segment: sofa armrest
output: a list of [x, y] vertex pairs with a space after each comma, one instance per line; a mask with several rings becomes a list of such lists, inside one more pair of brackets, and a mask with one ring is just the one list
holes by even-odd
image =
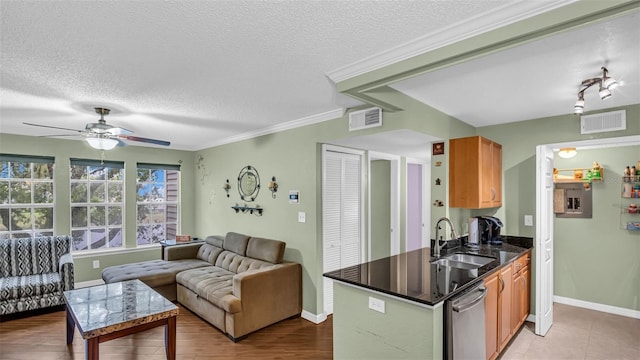
[[233, 276], [233, 295], [240, 299], [242, 312], [261, 317], [269, 316], [280, 319], [302, 313], [302, 273], [301, 264], [286, 262], [275, 266], [256, 270], [251, 270]]
[[63, 291], [74, 289], [74, 265], [73, 258], [71, 253], [68, 253], [61, 256], [59, 262], [58, 271], [60, 275], [63, 282]]
[[184, 244], [180, 245], [168, 246], [164, 248], [164, 259], [169, 261], [173, 260], [190, 259], [196, 259], [199, 248], [205, 243], [196, 243], [192, 244]]

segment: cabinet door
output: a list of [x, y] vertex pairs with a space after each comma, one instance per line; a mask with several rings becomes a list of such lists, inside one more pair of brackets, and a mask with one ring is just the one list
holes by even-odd
[[484, 280], [485, 287], [487, 288], [487, 295], [485, 299], [485, 324], [486, 346], [486, 359], [495, 359], [499, 353], [498, 350], [498, 299], [500, 287], [499, 274], [497, 271], [495, 274]]
[[499, 143], [492, 142], [492, 165], [491, 169], [492, 173], [491, 199], [491, 207], [497, 207], [502, 206], [502, 147]]
[[512, 332], [511, 333], [512, 291], [512, 266], [507, 266], [500, 271], [500, 289], [498, 301], [498, 320], [499, 350], [502, 351], [510, 339]]
[[521, 313], [520, 314], [520, 325], [525, 321], [529, 314], [530, 304], [530, 275], [529, 266], [526, 266], [522, 271], [521, 277], [522, 287], [523, 287], [520, 308]]
[[522, 303], [524, 296], [522, 293], [523, 289], [523, 285], [521, 272], [518, 272], [513, 275], [512, 286], [513, 286], [512, 291], [513, 296], [512, 301], [512, 308], [511, 331], [514, 335], [519, 328], [522, 311]]
[[502, 206], [502, 146], [488, 139], [478, 136], [451, 139], [449, 143], [449, 186], [449, 207], [454, 207], [475, 209], [497, 207]]

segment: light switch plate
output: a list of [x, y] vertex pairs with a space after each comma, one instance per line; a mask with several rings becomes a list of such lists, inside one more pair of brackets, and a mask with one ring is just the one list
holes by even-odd
[[306, 221], [306, 213], [304, 212], [298, 212], [298, 222], [303, 223], [307, 222]]
[[93, 260], [93, 269], [98, 269], [100, 267], [100, 263], [99, 260]]
[[524, 225], [527, 226], [533, 226], [533, 219], [532, 215], [524, 215]]

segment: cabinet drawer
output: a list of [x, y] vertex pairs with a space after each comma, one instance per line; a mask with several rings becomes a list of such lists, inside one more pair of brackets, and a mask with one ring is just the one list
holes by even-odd
[[528, 266], [529, 266], [530, 260], [530, 252], [528, 252], [516, 259], [513, 264], [513, 271], [514, 275], [515, 275], [523, 269]]

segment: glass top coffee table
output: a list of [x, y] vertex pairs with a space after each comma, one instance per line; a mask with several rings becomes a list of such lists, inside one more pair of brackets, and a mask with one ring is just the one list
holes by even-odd
[[147, 330], [159, 326], [165, 326], [165, 343], [167, 359], [175, 360], [176, 346], [176, 320], [179, 310], [174, 304], [137, 279], [127, 281], [65, 291], [64, 296], [66, 304], [67, 324], [67, 344], [72, 344], [74, 332], [76, 326], [85, 341], [86, 359], [99, 359], [99, 343]]

